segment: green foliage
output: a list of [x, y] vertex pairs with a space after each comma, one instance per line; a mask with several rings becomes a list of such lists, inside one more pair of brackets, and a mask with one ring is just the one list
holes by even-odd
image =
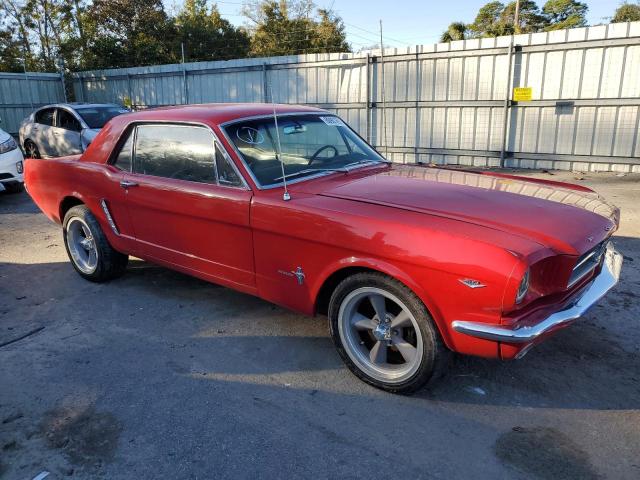
[[467, 34], [469, 30], [469, 26], [462, 22], [454, 22], [449, 25], [447, 30], [441, 35], [440, 42], [448, 42], [460, 40], [463, 40], [467, 38]]
[[321, 9], [314, 12], [315, 6], [310, 0], [264, 0], [245, 7], [243, 14], [253, 23], [251, 42], [251, 56], [260, 56], [289, 55], [311, 53], [340, 52], [347, 52], [351, 49], [346, 41], [346, 34], [342, 20], [330, 11]]
[[488, 37], [499, 36], [501, 33], [500, 21], [501, 15], [504, 10], [504, 4], [498, 1], [493, 1], [480, 8], [474, 22], [468, 26], [475, 37]]
[[[521, 0], [518, 24], [516, 29], [515, 20], [516, 1], [512, 1], [506, 5], [498, 1], [489, 2], [480, 8], [473, 23], [467, 25], [466, 38], [472, 38], [493, 37], [518, 33], [531, 33], [586, 26], [586, 15], [588, 8], [586, 4], [575, 0], [548, 0], [541, 11], [534, 0]], [[458, 33], [462, 31], [460, 24], [454, 22], [442, 36], [442, 41], [450, 41], [454, 37], [453, 33]], [[450, 31], [454, 26], [454, 32]]]
[[182, 9], [175, 19], [178, 36], [178, 42], [183, 44], [185, 48], [185, 60], [190, 62], [195, 61], [207, 61], [237, 58], [242, 58], [248, 56], [250, 45], [250, 40], [246, 31], [235, 27], [227, 20], [222, 18], [216, 5], [213, 5], [209, 10], [206, 0], [186, 0]]
[[569, 28], [583, 27], [587, 25], [586, 14], [588, 10], [588, 6], [584, 3], [574, 0], [548, 0], [543, 7], [543, 14], [547, 17], [549, 24], [546, 28], [547, 31], [564, 29]]
[[82, 59], [84, 68], [94, 69], [176, 62], [179, 58], [176, 46], [176, 28], [165, 12], [161, 0], [95, 0], [89, 8], [84, 22], [87, 47]]
[[640, 21], [640, 2], [633, 4], [634, 3], [625, 2], [616, 10], [613, 17], [611, 21], [613, 23], [619, 23], [636, 21]]
[[498, 30], [501, 32], [500, 35], [510, 35], [516, 33], [526, 34], [527, 33], [533, 33], [541, 31], [548, 25], [548, 19], [541, 13], [539, 8], [535, 1], [527, 0], [520, 0], [519, 27], [519, 32], [515, 28], [515, 18], [516, 2], [512, 2], [506, 5], [500, 16]]
[[31, 71], [57, 71], [62, 63], [67, 71], [124, 67], [181, 62], [183, 46], [186, 61], [203, 61], [262, 56], [351, 51], [342, 20], [330, 10], [316, 8], [312, 0], [256, 0], [244, 9], [244, 14], [251, 23], [250, 28], [236, 27], [221, 15], [214, 0], [184, 0], [175, 17], [168, 15], [161, 0], [1, 0], [0, 5], [0, 71], [23, 71], [24, 65]]

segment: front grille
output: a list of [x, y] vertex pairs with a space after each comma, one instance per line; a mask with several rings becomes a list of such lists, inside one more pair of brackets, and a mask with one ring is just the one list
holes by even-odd
[[604, 253], [606, 249], [606, 242], [602, 242], [581, 256], [578, 260], [573, 270], [567, 287], [570, 288], [583, 278], [599, 265]]

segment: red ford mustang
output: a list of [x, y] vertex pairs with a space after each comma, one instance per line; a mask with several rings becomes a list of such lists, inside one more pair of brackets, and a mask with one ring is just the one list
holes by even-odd
[[333, 340], [346, 365], [362, 380], [389, 391], [406, 393], [416, 390], [442, 369], [450, 351], [509, 360], [523, 356], [532, 346], [579, 317], [618, 282], [622, 259], [609, 240], [619, 223], [619, 211], [589, 189], [573, 185], [504, 175], [390, 164], [338, 117], [320, 109], [294, 106], [224, 104], [163, 108], [118, 116], [109, 122], [82, 156], [26, 161], [25, 174], [28, 192], [47, 216], [62, 225], [66, 249], [77, 273], [91, 281], [107, 281], [122, 274], [131, 255], [266, 299], [304, 314], [327, 313]]

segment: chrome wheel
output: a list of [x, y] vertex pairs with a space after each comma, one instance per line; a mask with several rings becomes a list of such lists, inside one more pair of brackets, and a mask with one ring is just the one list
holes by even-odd
[[92, 274], [96, 270], [98, 263], [98, 257], [97, 246], [89, 228], [85, 221], [78, 217], [73, 217], [68, 221], [66, 229], [67, 243], [71, 258], [78, 269], [85, 274]]
[[380, 381], [388, 383], [401, 383], [412, 377], [420, 367], [424, 349], [422, 335], [416, 319], [409, 309], [398, 297], [383, 289], [372, 287], [363, 287], [350, 292], [341, 303], [338, 315], [338, 329], [345, 351], [353, 362], [366, 374]]

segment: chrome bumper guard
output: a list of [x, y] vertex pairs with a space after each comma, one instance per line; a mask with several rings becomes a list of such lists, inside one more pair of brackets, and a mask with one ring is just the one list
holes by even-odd
[[623, 256], [615, 249], [610, 241], [606, 247], [605, 258], [601, 272], [576, 296], [568, 307], [552, 314], [545, 319], [535, 325], [512, 328], [476, 322], [462, 321], [453, 321], [452, 326], [455, 331], [475, 337], [494, 341], [519, 344], [532, 342], [544, 334], [561, 326], [572, 322], [581, 317], [613, 287], [618, 283], [623, 260]]

